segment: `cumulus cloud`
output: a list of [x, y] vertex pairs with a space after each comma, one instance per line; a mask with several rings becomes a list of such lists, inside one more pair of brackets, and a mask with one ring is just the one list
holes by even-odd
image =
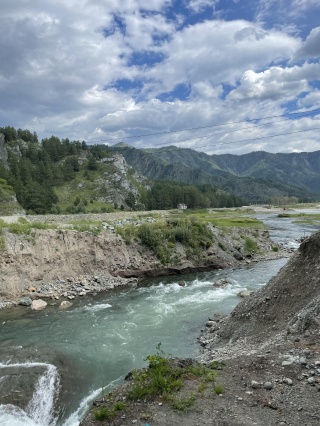
[[[245, 36], [241, 33], [248, 28], [248, 23], [244, 21], [227, 21], [216, 20], [214, 21], [206, 21], [186, 28], [174, 35], [170, 41], [166, 44], [165, 49], [167, 59], [148, 72], [147, 76], [158, 82], [152, 86], [151, 96], [156, 96], [161, 92], [167, 92], [173, 90], [176, 85], [186, 82], [193, 84], [200, 81], [209, 81], [213, 84], [227, 83], [234, 84], [248, 68], [258, 70], [273, 61], [278, 61], [285, 58], [289, 58], [297, 48], [299, 42], [288, 35], [275, 31], [270, 31], [262, 37]], [[263, 34], [258, 26], [250, 29], [250, 36], [255, 30], [257, 34]], [[239, 34], [244, 36], [239, 38]]]
[[288, 68], [272, 67], [267, 70], [260, 73], [256, 73], [251, 70], [246, 71], [241, 78], [239, 86], [228, 95], [230, 99], [244, 100], [249, 99], [271, 99], [275, 100], [279, 99], [283, 102], [293, 98], [304, 92], [306, 92], [310, 90], [308, 83], [310, 81], [316, 80], [320, 74], [320, 64], [304, 64], [302, 67], [296, 66]]
[[[318, 92], [309, 82], [319, 79], [319, 63], [287, 66], [287, 61], [297, 53], [309, 56], [317, 52], [319, 28], [311, 31], [304, 44], [293, 34], [285, 30], [239, 19], [216, 19], [210, 14], [198, 21], [195, 17], [209, 8], [220, 7], [222, 3], [215, 0], [194, 0], [182, 3], [186, 9], [171, 9], [176, 3], [171, 0], [130, 0], [101, 2], [96, 0], [48, 0], [44, 2], [29, 0], [17, 0], [13, 2], [6, 1], [1, 7], [0, 26], [0, 125], [11, 125], [37, 131], [40, 137], [53, 135], [91, 141], [121, 138], [135, 135], [213, 125], [263, 116], [281, 114], [285, 111], [284, 102], [296, 99], [298, 108], [312, 108], [312, 102], [318, 102]], [[259, 128], [248, 131], [244, 122], [242, 130], [232, 125], [220, 128], [220, 135], [210, 135], [218, 128], [181, 132], [131, 139], [131, 143], [138, 146], [175, 143], [204, 150], [228, 150], [228, 144], [210, 148], [213, 142], [224, 143], [250, 136], [266, 134], [276, 129]], [[249, 144], [230, 145], [235, 152], [249, 150]], [[187, 18], [191, 13], [193, 22], [186, 25]], [[299, 149], [299, 142], [291, 144], [294, 149]], [[186, 89], [183, 98], [179, 91], [182, 87]], [[277, 149], [270, 141], [270, 149]], [[209, 148], [200, 148], [208, 143]]]

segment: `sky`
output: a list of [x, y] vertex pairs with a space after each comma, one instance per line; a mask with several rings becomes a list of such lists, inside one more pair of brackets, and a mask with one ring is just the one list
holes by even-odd
[[0, 126], [11, 126], [37, 132], [40, 139], [54, 135], [72, 140], [85, 140], [88, 144], [104, 143], [110, 145], [123, 142], [138, 148], [167, 148], [173, 145], [183, 148], [190, 148], [210, 154], [234, 153], [241, 154], [253, 151], [284, 152], [316, 151], [320, 148], [320, 0], [37, 0], [1, 0], [0, 11]]

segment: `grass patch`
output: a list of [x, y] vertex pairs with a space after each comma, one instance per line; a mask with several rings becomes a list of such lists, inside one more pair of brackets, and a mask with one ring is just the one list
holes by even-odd
[[112, 407], [108, 408], [104, 406], [102, 406], [98, 409], [94, 410], [94, 416], [96, 420], [98, 420], [102, 421], [107, 419], [111, 419], [115, 417], [118, 411], [126, 410], [125, 409], [127, 405], [124, 402], [118, 401]]
[[258, 250], [257, 242], [248, 237], [246, 237], [245, 240], [244, 250], [245, 254], [249, 254], [253, 252], [257, 252]]
[[[205, 391], [209, 391], [212, 395], [221, 393], [224, 387], [216, 384], [217, 370], [222, 369], [225, 364], [218, 362], [213, 362], [206, 365], [188, 360], [172, 359], [161, 349], [161, 342], [156, 347], [156, 353], [148, 356], [145, 361], [148, 361], [148, 368], [141, 370], [134, 370], [131, 374], [131, 381], [127, 382], [127, 386], [114, 390], [107, 395], [103, 395], [103, 400], [104, 404], [92, 411], [96, 420], [111, 420], [116, 417], [119, 411], [130, 410], [132, 402], [139, 402], [148, 403], [156, 401], [160, 398], [165, 403], [169, 404], [174, 410], [181, 411], [188, 410]], [[147, 413], [141, 413], [141, 419], [147, 420], [151, 416]]]
[[218, 395], [219, 395], [223, 393], [224, 389], [222, 385], [216, 385], [215, 387], [214, 385], [214, 390], [217, 396]]
[[217, 369], [223, 369], [223, 363], [214, 362], [207, 365], [195, 363], [188, 365], [179, 364], [174, 362], [174, 360], [170, 360], [161, 348], [161, 342], [157, 346], [157, 351], [155, 355], [150, 355], [145, 359], [149, 361], [149, 368], [141, 371], [134, 370], [133, 375], [133, 383], [127, 395], [127, 399], [133, 401], [157, 397], [161, 396], [163, 400], [169, 403], [173, 409], [180, 411], [187, 410], [195, 401], [197, 396], [197, 391], [190, 394], [178, 393], [184, 386], [185, 380], [198, 382], [198, 393], [203, 393], [209, 384], [215, 390], [215, 387], [220, 387], [215, 385], [217, 374]]
[[90, 232], [94, 234], [94, 235], [98, 235], [101, 232], [102, 228], [102, 221], [94, 221], [86, 220], [82, 219], [84, 220], [76, 220], [68, 222], [68, 223], [72, 225], [73, 229], [79, 232]]
[[5, 243], [4, 239], [2, 235], [0, 235], [0, 252], [4, 251], [5, 249]]
[[218, 227], [232, 227], [253, 228], [264, 228], [264, 226], [262, 222], [257, 219], [253, 218], [243, 217], [214, 217], [210, 219], [210, 222], [214, 225]]

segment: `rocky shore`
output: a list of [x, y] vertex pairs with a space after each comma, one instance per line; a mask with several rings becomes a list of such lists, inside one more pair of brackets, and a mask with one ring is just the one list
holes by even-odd
[[97, 420], [93, 412], [102, 406], [108, 406], [108, 398], [101, 398], [95, 401], [94, 407], [80, 425], [91, 426], [99, 424], [112, 425], [138, 425], [163, 426], [168, 425], [261, 426], [315, 426], [320, 424], [319, 392], [320, 386], [320, 233], [318, 232], [305, 240], [291, 259], [267, 285], [245, 299], [227, 316], [211, 315], [199, 339], [204, 351], [198, 361], [209, 366], [213, 361], [224, 366], [217, 371], [217, 380], [224, 392], [217, 394], [208, 388], [198, 395], [195, 391], [195, 378], [190, 376], [178, 393], [181, 400], [193, 390], [195, 397], [192, 406], [181, 411], [174, 410], [161, 396], [132, 403], [126, 399], [126, 389], [131, 386], [130, 380], [116, 391], [116, 395], [128, 403], [126, 409], [110, 419], [101, 422]]

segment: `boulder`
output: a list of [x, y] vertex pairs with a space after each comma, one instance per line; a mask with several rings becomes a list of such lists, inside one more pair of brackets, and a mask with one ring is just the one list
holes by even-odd
[[47, 306], [47, 302], [46, 302], [41, 299], [37, 299], [37, 300], [32, 301], [31, 308], [33, 310], [42, 310]]
[[252, 296], [251, 295], [255, 292], [253, 291], [245, 290], [240, 292], [239, 291], [238, 296], [245, 298], [246, 297]]
[[68, 308], [68, 307], [72, 306], [72, 303], [68, 301], [62, 301], [59, 307], [59, 308], [64, 309]]
[[231, 283], [226, 279], [221, 279], [217, 280], [217, 281], [213, 283], [213, 287], [219, 288], [223, 288], [227, 286], [227, 285]]
[[19, 301], [19, 305], [26, 306], [31, 306], [32, 302], [32, 300], [28, 297], [24, 297]]

